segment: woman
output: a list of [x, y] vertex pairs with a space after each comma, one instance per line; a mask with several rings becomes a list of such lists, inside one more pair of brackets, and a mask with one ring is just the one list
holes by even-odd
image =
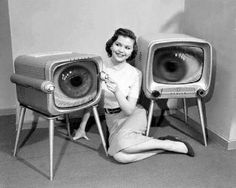
[[137, 52], [136, 35], [130, 30], [121, 28], [116, 30], [113, 36], [106, 42], [106, 51], [110, 59], [104, 67], [104, 71], [107, 75], [104, 80], [103, 85], [104, 103], [105, 117], [109, 132], [109, 143], [108, 154], [113, 157], [117, 161], [123, 163], [128, 163], [138, 161], [152, 156], [157, 154], [163, 150], [186, 154], [190, 156], [194, 156], [194, 152], [191, 146], [187, 143], [172, 136], [163, 137], [158, 139], [152, 138], [144, 135], [146, 130], [147, 123], [146, 112], [144, 108], [136, 104], [140, 93], [142, 76], [140, 71], [128, 63], [135, 58]]

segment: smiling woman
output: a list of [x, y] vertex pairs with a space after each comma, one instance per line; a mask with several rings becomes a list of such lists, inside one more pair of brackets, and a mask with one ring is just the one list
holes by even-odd
[[[164, 137], [160, 139], [157, 139], [145, 136], [147, 125], [146, 111], [143, 107], [137, 104], [141, 87], [142, 77], [141, 71], [129, 64], [130, 61], [134, 59], [137, 53], [136, 35], [130, 30], [122, 28], [118, 28], [113, 35], [106, 43], [106, 52], [110, 58], [106, 63], [103, 70], [108, 75], [102, 78], [103, 82], [102, 83], [104, 107], [106, 122], [109, 132], [109, 143], [108, 154], [114, 158], [117, 161], [121, 163], [128, 163], [144, 159], [157, 154], [162, 150], [166, 150], [179, 153], [186, 154], [190, 156], [194, 156], [193, 150], [189, 144], [178, 139], [172, 136]], [[81, 124], [84, 124], [83, 120]]]

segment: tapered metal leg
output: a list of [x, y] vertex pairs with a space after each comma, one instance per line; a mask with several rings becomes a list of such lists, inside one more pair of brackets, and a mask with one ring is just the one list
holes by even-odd
[[197, 100], [198, 107], [200, 119], [201, 121], [202, 132], [204, 141], [204, 145], [207, 146], [207, 141], [205, 129], [206, 128], [205, 125], [205, 121], [203, 113], [202, 101], [200, 97], [198, 97]]
[[151, 102], [149, 108], [148, 116], [147, 125], [146, 136], [150, 135], [149, 134], [151, 123], [153, 114], [154, 100], [151, 100]]
[[67, 114], [65, 115], [67, 128], [67, 133], [70, 139], [71, 139], [71, 134], [70, 127], [69, 114]]
[[186, 98], [183, 98], [183, 103], [184, 111], [185, 123], [187, 123], [188, 119], [188, 112], [187, 105]]
[[53, 169], [53, 151], [54, 135], [54, 119], [49, 119], [49, 141], [50, 157], [50, 170], [49, 168], [50, 172], [50, 180], [52, 181], [54, 176]]
[[102, 142], [106, 155], [108, 155], [107, 150], [106, 142], [104, 136], [102, 129], [101, 124], [98, 113], [97, 108], [97, 106], [93, 106], [93, 110], [94, 116], [98, 129]]
[[16, 137], [14, 149], [13, 155], [14, 157], [16, 156], [18, 144], [19, 140], [20, 134], [24, 120], [26, 109], [25, 107], [21, 106], [20, 107], [20, 116], [18, 125]]

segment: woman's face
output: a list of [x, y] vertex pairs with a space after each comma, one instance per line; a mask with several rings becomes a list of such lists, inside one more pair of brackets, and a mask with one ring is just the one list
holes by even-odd
[[133, 51], [134, 41], [134, 40], [128, 37], [120, 36], [119, 36], [116, 41], [112, 44], [111, 48], [112, 54], [111, 58], [116, 61], [121, 63], [122, 62], [126, 61], [131, 55]]

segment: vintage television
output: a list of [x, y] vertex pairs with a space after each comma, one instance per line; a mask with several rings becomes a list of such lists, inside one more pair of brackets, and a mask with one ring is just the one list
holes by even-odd
[[210, 90], [213, 67], [212, 62], [212, 48], [211, 44], [204, 40], [183, 34], [167, 34], [160, 33], [156, 34], [142, 36], [138, 38], [138, 45], [139, 51], [134, 64], [142, 71], [143, 77], [143, 81], [142, 88], [145, 95], [151, 102], [149, 107], [148, 122], [146, 135], [148, 135], [152, 118], [154, 101], [161, 99], [174, 99], [183, 98], [184, 104], [185, 122], [187, 122], [187, 111], [186, 98], [196, 98], [200, 117], [203, 137], [205, 147], [207, 144], [207, 140], [205, 130], [205, 120], [202, 102], [202, 97], [204, 97], [208, 94]]
[[15, 72], [11, 77], [12, 82], [16, 83], [17, 98], [20, 104], [50, 116], [53, 116], [70, 113], [76, 111], [92, 106], [98, 103], [101, 93], [101, 89], [99, 75], [102, 62], [101, 57], [95, 55], [83, 54], [72, 52], [54, 52], [50, 53], [46, 53], [25, 55], [18, 56], [15, 60], [14, 64]]
[[151, 99], [162, 98], [189, 98], [199, 96], [203, 97], [208, 94], [210, 86], [212, 74], [212, 49], [211, 44], [201, 39], [182, 34], [164, 34], [161, 33], [157, 34], [142, 36], [138, 38], [138, 44], [139, 52], [135, 64], [143, 72], [143, 90], [146, 96]]
[[21, 129], [24, 119], [26, 109], [29, 109], [41, 115], [45, 118], [49, 120], [49, 141], [50, 154], [49, 175], [51, 181], [54, 176], [53, 157], [54, 124], [54, 120], [60, 115], [65, 115], [65, 117], [67, 127], [68, 137], [72, 139], [70, 132], [69, 113], [75, 112], [85, 108], [92, 107], [95, 119], [102, 142], [105, 153], [107, 154], [107, 148], [97, 109], [97, 103], [99, 102], [101, 94], [100, 68], [102, 63], [102, 60], [100, 56], [70, 52], [54, 52], [50, 53], [42, 53], [18, 56], [14, 62], [15, 73], [11, 77], [11, 81], [16, 84], [17, 99], [20, 104], [20, 111], [13, 156], [16, 156]]

